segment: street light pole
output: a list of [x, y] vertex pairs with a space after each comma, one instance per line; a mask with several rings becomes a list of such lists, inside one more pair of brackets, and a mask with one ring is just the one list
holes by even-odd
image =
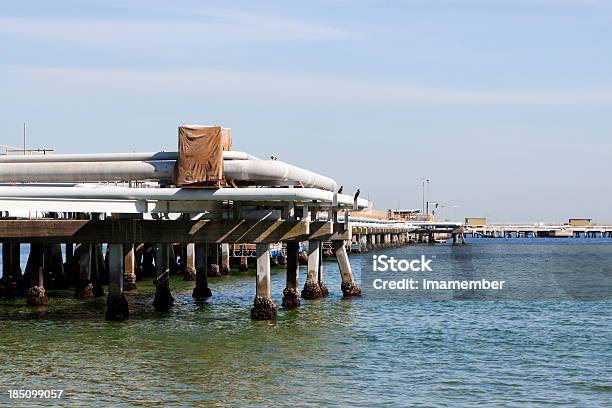
[[[422, 181], [422, 212], [425, 213], [427, 209], [426, 208], [426, 203], [425, 188], [425, 184], [426, 182], [428, 187], [429, 185], [430, 180], [425, 178], [423, 178]], [[427, 210], [427, 214], [424, 215], [428, 215], [428, 211]]]

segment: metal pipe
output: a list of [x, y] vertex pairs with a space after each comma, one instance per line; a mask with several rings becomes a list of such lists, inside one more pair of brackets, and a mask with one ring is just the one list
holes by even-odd
[[[170, 160], [162, 161], [130, 161], [68, 162], [31, 162], [0, 163], [0, 183], [26, 182], [92, 182], [115, 181], [150, 180], [172, 181], [176, 161]], [[224, 160], [224, 174], [227, 179], [246, 181], [263, 185], [299, 185], [305, 187], [319, 188], [330, 191], [336, 191], [337, 185], [333, 179], [283, 162], [270, 160]]]
[[[58, 154], [25, 156], [7, 155], [0, 156], [0, 163], [28, 163], [51, 162], [106, 162], [129, 161], [147, 161], [174, 160], [178, 160], [178, 152], [162, 152], [110, 153], [74, 154]], [[259, 160], [256, 157], [244, 152], [236, 151], [224, 151], [223, 156], [224, 160]]]
[[61, 182], [89, 182], [112, 181], [149, 180], [171, 180], [174, 171], [175, 161], [125, 161], [121, 162], [53, 162], [45, 163], [41, 162], [27, 163], [0, 163], [0, 182], [8, 183], [29, 182], [42, 182], [46, 183]]
[[[67, 187], [40, 187], [32, 186], [0, 187], [0, 198], [33, 199], [85, 199], [128, 200], [175, 201], [226, 201], [307, 202], [332, 203], [336, 194], [328, 191], [312, 188], [235, 188], [201, 189], [161, 188], [135, 188], [95, 185], [91, 186]], [[349, 207], [353, 207], [353, 197], [342, 194], [337, 194], [338, 205]], [[365, 199], [357, 199], [358, 208], [367, 208], [370, 203]]]
[[239, 180], [255, 182], [260, 182], [264, 185], [268, 182], [280, 183], [285, 185], [290, 184], [296, 184], [305, 187], [310, 187], [333, 191], [337, 191], [337, 183], [331, 178], [276, 160], [261, 160], [255, 161], [252, 160], [248, 161], [224, 161], [224, 174], [227, 179]]

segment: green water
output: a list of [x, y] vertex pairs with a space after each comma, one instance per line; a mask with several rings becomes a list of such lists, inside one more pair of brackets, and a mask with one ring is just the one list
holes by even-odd
[[[590, 301], [413, 301], [341, 297], [338, 268], [334, 262], [325, 262], [325, 278], [331, 297], [315, 301], [303, 301], [300, 309], [288, 311], [280, 307], [285, 275], [281, 269], [275, 269], [272, 278], [274, 300], [279, 307], [279, 319], [268, 322], [251, 321], [249, 311], [254, 295], [254, 276], [248, 274], [209, 280], [214, 297], [201, 304], [191, 298], [192, 283], [173, 276], [171, 284], [176, 303], [169, 313], [156, 313], [151, 306], [154, 289], [151, 280], [140, 281], [138, 290], [127, 294], [131, 315], [125, 323], [104, 321], [104, 299], [74, 300], [71, 291], [50, 293], [49, 305], [38, 310], [23, 306], [24, 300], [0, 300], [0, 406], [152, 406], [456, 406], [480, 403], [514, 406], [560, 405], [579, 406], [609, 406], [612, 402], [612, 336], [610, 300]], [[64, 389], [62, 400], [9, 400], [7, 389]], [[368, 254], [350, 257], [357, 278], [371, 260]], [[504, 258], [524, 256], [513, 246], [506, 246]], [[398, 254], [415, 253], [415, 246], [386, 251]], [[546, 247], [540, 249], [541, 268], [546, 268]], [[436, 247], [433, 251], [449, 251], [443, 247]]]

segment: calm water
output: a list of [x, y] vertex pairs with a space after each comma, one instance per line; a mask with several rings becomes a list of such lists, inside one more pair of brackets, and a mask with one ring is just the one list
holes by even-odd
[[[155, 313], [151, 305], [153, 288], [150, 280], [139, 282], [139, 290], [128, 294], [132, 316], [127, 322], [117, 323], [104, 321], [104, 299], [77, 301], [71, 298], [72, 292], [52, 293], [49, 306], [39, 311], [23, 307], [23, 299], [12, 301], [0, 300], [0, 406], [16, 406], [5, 391], [10, 388], [65, 389], [64, 406], [99, 406], [103, 404], [143, 406], [157, 405], [282, 406], [349, 406], [459, 406], [480, 403], [516, 406], [559, 405], [582, 406], [610, 406], [612, 402], [612, 300], [586, 301], [571, 299], [492, 300], [449, 300], [445, 301], [393, 299], [381, 297], [341, 298], [337, 264], [325, 262], [325, 276], [331, 297], [317, 301], [305, 301], [297, 311], [280, 310], [275, 322], [253, 322], [248, 316], [254, 293], [254, 277], [247, 275], [210, 279], [214, 297], [200, 306], [191, 299], [192, 284], [175, 277], [172, 282], [176, 303], [171, 313]], [[413, 246], [375, 252], [410, 258], [425, 253], [435, 253], [439, 268], [454, 268], [453, 260], [464, 251], [474, 258], [471, 267], [511, 274], [520, 264], [535, 275], [561, 266], [554, 259], [560, 254], [572, 253], [572, 257], [597, 258], [595, 276], [611, 277], [606, 265], [612, 265], [612, 244], [552, 242], [502, 244], [489, 241], [459, 247], [441, 246], [431, 247]], [[274, 301], [280, 306], [285, 277], [279, 268], [272, 276]], [[350, 258], [357, 278], [371, 263], [371, 253]], [[52, 405], [49, 401], [29, 401], [23, 405]], [[592, 273], [590, 265], [582, 271], [587, 280]]]

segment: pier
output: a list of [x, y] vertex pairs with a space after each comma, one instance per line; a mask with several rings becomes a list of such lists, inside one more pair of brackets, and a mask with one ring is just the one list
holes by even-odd
[[[298, 307], [301, 299], [316, 299], [329, 294], [322, 275], [322, 258], [336, 256], [341, 275], [341, 289], [344, 296], [358, 296], [362, 292], [354, 280], [348, 254], [408, 243], [441, 232], [459, 234], [460, 225], [408, 225], [403, 222], [363, 218], [356, 215], [373, 204], [358, 195], [339, 194], [337, 183], [331, 178], [276, 160], [262, 160], [247, 153], [232, 150], [231, 130], [218, 126], [184, 126], [179, 129], [179, 148], [177, 152], [85, 154], [7, 155], [0, 157], [0, 237], [3, 253], [3, 275], [0, 281], [0, 296], [25, 296], [28, 305], [39, 306], [48, 303], [47, 290], [74, 287], [76, 298], [107, 296], [106, 317], [111, 320], [124, 320], [130, 315], [124, 293], [137, 287], [137, 275], [154, 277], [156, 289], [152, 305], [159, 310], [167, 310], [174, 304], [168, 275], [179, 269], [187, 280], [195, 281], [193, 297], [201, 300], [213, 295], [207, 277], [228, 274], [232, 255], [239, 258], [239, 271], [248, 270], [248, 258], [253, 258], [256, 269], [255, 293], [251, 315], [253, 319], [272, 319], [278, 314], [270, 292], [270, 262], [286, 265], [287, 277], [282, 307]], [[20, 245], [30, 245], [26, 269], [20, 270]], [[300, 289], [298, 270], [300, 263], [307, 266], [307, 280]], [[104, 294], [103, 285], [108, 285], [108, 293]]]
[[464, 228], [464, 234], [469, 237], [476, 238], [612, 238], [612, 225], [600, 225], [592, 224], [591, 219], [571, 219], [566, 223], [548, 224], [542, 223], [530, 224], [488, 224], [485, 217], [479, 218], [466, 218]]

